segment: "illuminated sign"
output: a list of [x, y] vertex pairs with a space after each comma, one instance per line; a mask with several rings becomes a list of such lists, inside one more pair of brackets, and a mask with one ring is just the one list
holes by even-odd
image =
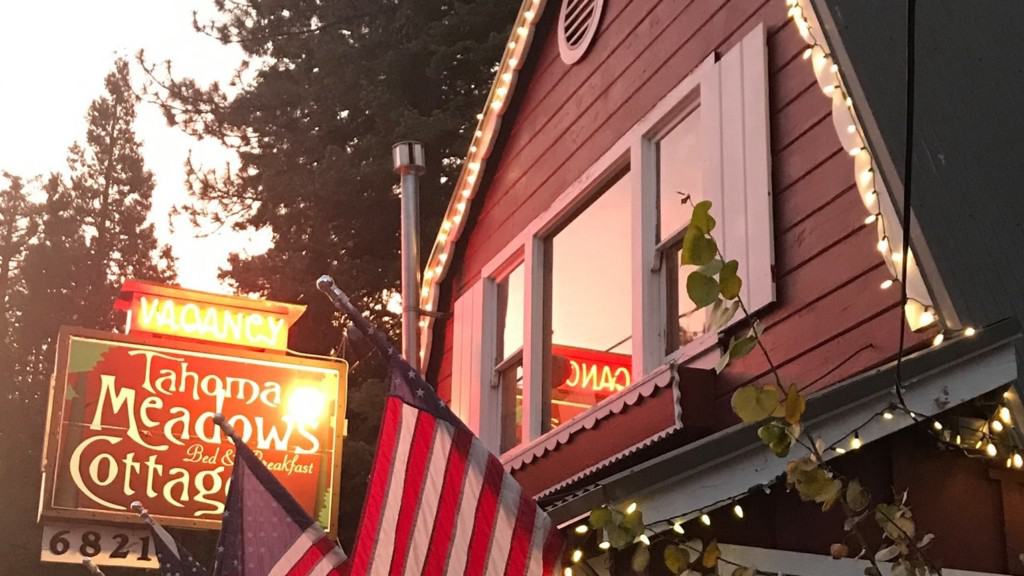
[[114, 335], [90, 330], [64, 328], [59, 339], [56, 374], [47, 426], [46, 466], [41, 506], [43, 517], [121, 520], [136, 517], [127, 507], [132, 500], [141, 500], [152, 514], [170, 526], [218, 527], [234, 457], [234, 448], [212, 419], [219, 411], [310, 515], [332, 531], [337, 513], [347, 368], [346, 364], [240, 351], [225, 354], [222, 348], [177, 342], [168, 348], [166, 339]]
[[306, 307], [289, 304], [209, 293], [130, 280], [122, 288], [117, 307], [128, 311], [128, 333], [142, 333], [205, 341], [257, 349], [283, 351], [287, 349], [289, 328]]

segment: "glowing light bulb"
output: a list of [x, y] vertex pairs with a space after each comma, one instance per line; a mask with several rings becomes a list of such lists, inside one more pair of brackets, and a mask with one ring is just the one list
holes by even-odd
[[841, 455], [846, 453], [846, 449], [841, 447], [838, 447], [838, 446], [834, 449], [836, 453]]
[[598, 544], [599, 549], [603, 550], [607, 550], [610, 549], [611, 545], [609, 541], [602, 541], [602, 542]]
[[999, 418], [1004, 424], [1008, 425], [1012, 424], [1011, 413], [1008, 407], [1004, 406], [999, 408], [998, 414]]
[[938, 431], [941, 431], [943, 428], [942, 424], [938, 421], [937, 420], [933, 422], [933, 428]]
[[989, 442], [985, 449], [987, 455], [991, 457], [996, 457], [998, 454], [998, 449], [993, 443]]
[[563, 576], [573, 576], [573, 571], [571, 567], [566, 567], [563, 572]]
[[866, 217], [864, 221], [865, 225], [869, 225], [874, 224], [877, 220], [878, 215], [873, 213]]
[[855, 433], [853, 437], [850, 442], [850, 448], [853, 450], [857, 450], [862, 446], [862, 442], [859, 437], [859, 433]]
[[744, 511], [742, 507], [738, 504], [736, 504], [733, 508], [733, 512], [736, 517], [742, 519], [744, 518]]
[[900, 251], [896, 251], [891, 254], [891, 258], [893, 262], [899, 264], [902, 260], [902, 252]]
[[700, 517], [700, 522], [706, 526], [710, 526], [711, 524], [711, 520], [710, 516], [706, 514], [702, 514]]
[[887, 236], [882, 236], [884, 237], [878, 241], [877, 247], [878, 251], [883, 254], [887, 253], [889, 248], [889, 244]]
[[895, 282], [891, 279], [886, 279], [880, 284], [880, 288], [884, 290], [891, 288]]
[[998, 433], [1004, 431], [1004, 426], [999, 420], [995, 420], [990, 423], [990, 428], [993, 432]]
[[920, 315], [919, 318], [921, 325], [927, 325], [933, 323], [935, 319], [934, 313], [930, 310], [925, 309]]
[[944, 340], [944, 334], [940, 332], [933, 338], [932, 342], [932, 346], [936, 346], [936, 347], [942, 344]]
[[580, 524], [582, 525], [578, 525], [575, 529], [576, 534], [581, 534], [579, 535], [585, 534], [589, 531], [588, 526], [584, 524]]
[[674, 523], [672, 528], [674, 532], [681, 535], [685, 534], [685, 530], [681, 522], [678, 522]]
[[862, 151], [862, 147], [853, 147], [848, 152], [850, 156], [856, 156]]
[[634, 513], [637, 509], [638, 507], [636, 502], [632, 502], [627, 506], [626, 510], [626, 514], [630, 514]]
[[975, 328], [971, 327], [967, 327], [963, 332], [964, 336], [970, 337], [975, 336], [976, 332]]
[[1024, 468], [1024, 457], [1019, 453], [1014, 453], [1012, 460], [1012, 464], [1014, 468], [1019, 469]]
[[642, 543], [643, 544], [649, 547], [651, 543], [649, 537], [645, 534], [641, 534], [636, 538], [636, 542]]
[[1008, 467], [1008, 469], [1012, 467], [1012, 457], [1007, 457], [1005, 465], [1007, 469]]
[[959, 434], [957, 434], [955, 438], [955, 442], [958, 446], [959, 445], [962, 443], [961, 435]]
[[851, 124], [847, 126], [847, 132], [850, 134], [855, 134], [857, 130], [855, 125]]
[[891, 411], [885, 410], [882, 415], [883, 419], [887, 420], [891, 420], [894, 418], [894, 414]]
[[811, 48], [807, 48], [803, 53], [803, 59], [806, 60], [810, 59], [813, 53], [813, 49]]
[[865, 202], [870, 205], [873, 205], [877, 200], [877, 192], [873, 190], [865, 195]]
[[573, 563], [578, 563], [583, 557], [583, 551], [580, 549], [575, 549], [571, 555], [571, 559]]
[[294, 389], [290, 394], [286, 406], [286, 413], [288, 417], [299, 423], [314, 425], [319, 419], [325, 407], [326, 399], [323, 393], [319, 388], [311, 387], [300, 387]]

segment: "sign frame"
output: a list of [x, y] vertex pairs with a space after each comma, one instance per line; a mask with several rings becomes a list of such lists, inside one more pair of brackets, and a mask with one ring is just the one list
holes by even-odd
[[[238, 359], [337, 370], [339, 375], [334, 427], [334, 453], [330, 461], [332, 480], [331, 523], [326, 532], [336, 537], [339, 523], [337, 517], [340, 505], [341, 465], [347, 408], [347, 378], [349, 367], [346, 360], [331, 361], [305, 357], [259, 352], [237, 347], [199, 342], [186, 342], [179, 339], [137, 334], [127, 335], [64, 325], [60, 328], [57, 341], [55, 371], [51, 379], [44, 437], [41, 487], [37, 521], [91, 521], [116, 524], [137, 524], [142, 523], [137, 514], [131, 510], [123, 511], [84, 510], [67, 508], [57, 508], [50, 505], [56, 486], [58, 457], [60, 453], [60, 435], [65, 399], [65, 386], [71, 339], [77, 337], [138, 346], [145, 346], [190, 353], [215, 355]], [[202, 530], [219, 530], [221, 519], [191, 519], [153, 514], [153, 518], [166, 526]]]

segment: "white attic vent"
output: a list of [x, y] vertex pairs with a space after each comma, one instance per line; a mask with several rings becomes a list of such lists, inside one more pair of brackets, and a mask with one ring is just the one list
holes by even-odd
[[604, 3], [604, 0], [563, 0], [560, 12], [558, 26], [558, 37], [561, 59], [567, 64], [573, 64], [583, 57], [596, 35]]

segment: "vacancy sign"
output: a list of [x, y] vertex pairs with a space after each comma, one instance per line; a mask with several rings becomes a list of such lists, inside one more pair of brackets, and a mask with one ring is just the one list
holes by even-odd
[[234, 445], [213, 421], [220, 412], [302, 506], [327, 529], [334, 532], [337, 514], [347, 366], [342, 362], [321, 361], [133, 334], [127, 336], [67, 327], [59, 336], [55, 380], [51, 398], [41, 510], [43, 518], [138, 521], [129, 504], [137, 499], [163, 524], [182, 527], [218, 528], [235, 454]]

